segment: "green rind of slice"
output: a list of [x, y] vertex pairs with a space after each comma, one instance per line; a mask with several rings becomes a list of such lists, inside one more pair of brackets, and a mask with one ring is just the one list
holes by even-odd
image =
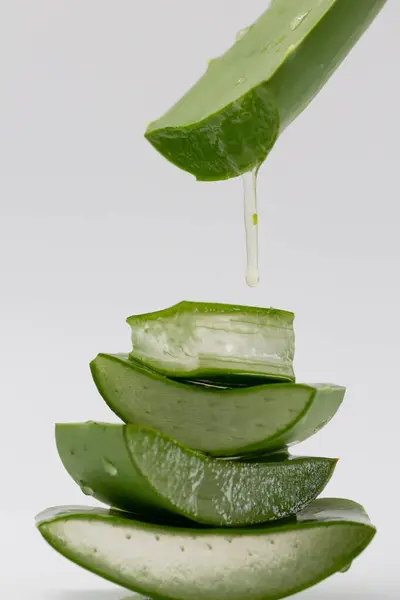
[[280, 310], [221, 304], [182, 302], [167, 309], [147, 314], [131, 316], [127, 320], [132, 330], [132, 358], [140, 361], [159, 372], [171, 377], [219, 383], [232, 386], [238, 383], [259, 383], [263, 381], [294, 381], [293, 363], [294, 351], [293, 313]]
[[80, 566], [118, 585], [155, 599], [186, 600], [277, 600], [303, 590], [318, 583], [333, 574], [344, 570], [368, 545], [375, 535], [375, 531], [362, 507], [349, 501], [329, 499], [315, 501], [292, 522], [248, 529], [214, 529], [176, 528], [150, 524], [105, 511], [63, 507], [58, 510], [46, 511], [37, 518], [38, 529], [47, 542], [58, 552]]
[[242, 37], [222, 56], [210, 62], [207, 72], [166, 114], [149, 125], [145, 135], [155, 148], [171, 162], [194, 175], [200, 180], [220, 180], [234, 177], [258, 167], [265, 159], [279, 135], [307, 106], [324, 85], [359, 39], [385, 4], [386, 0], [272, 0], [270, 7]]
[[223, 389], [179, 382], [168, 378], [128, 359], [126, 355], [99, 354], [90, 364], [93, 379], [100, 393], [108, 405], [124, 422], [144, 425], [155, 429], [176, 439], [188, 447], [216, 456], [234, 456], [267, 452], [304, 441], [327, 424], [337, 412], [344, 398], [345, 388], [328, 384], [307, 385], [286, 383], [233, 389]]
[[154, 430], [135, 425], [120, 425], [85, 423], [81, 424], [60, 424], [56, 426], [56, 438], [58, 451], [65, 468], [86, 493], [111, 506], [127, 511], [150, 509], [156, 512], [176, 514], [206, 525], [233, 527], [249, 525], [284, 518], [297, 513], [315, 499], [322, 491], [331, 477], [337, 461], [329, 458], [297, 458], [267, 462], [266, 460], [230, 461], [211, 458], [187, 448], [170, 438]]

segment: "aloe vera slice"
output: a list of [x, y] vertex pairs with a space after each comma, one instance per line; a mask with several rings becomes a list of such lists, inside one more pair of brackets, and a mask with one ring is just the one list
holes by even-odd
[[78, 565], [110, 581], [151, 598], [165, 598], [173, 600], [276, 600], [301, 591], [346, 568], [368, 545], [376, 533], [362, 507], [348, 500], [325, 499], [316, 501], [290, 522], [248, 529], [201, 529], [155, 525], [98, 509], [92, 510], [62, 507], [57, 510], [46, 511], [37, 517], [38, 529], [47, 542], [57, 551]]
[[328, 384], [306, 385], [302, 384], [280, 383], [233, 389], [222, 389], [178, 382], [150, 370], [143, 365], [128, 359], [126, 355], [99, 354], [91, 363], [92, 376], [100, 393], [108, 405], [123, 421], [152, 427], [176, 439], [186, 446], [217, 456], [235, 456], [258, 452], [263, 453], [303, 441], [321, 429], [336, 413], [344, 398], [345, 388]]
[[221, 304], [182, 302], [167, 309], [142, 315], [131, 316], [127, 320], [132, 330], [132, 357], [163, 374], [176, 378], [193, 379], [230, 385], [237, 383], [254, 383], [262, 381], [294, 381], [293, 362], [294, 350], [293, 313], [279, 310]]
[[145, 135], [155, 148], [170, 161], [179, 167], [195, 175], [198, 180], [220, 180], [234, 177], [258, 167], [265, 159], [280, 133], [304, 110], [334, 72], [385, 4], [385, 0], [272, 0], [270, 7], [224, 55], [210, 62], [206, 74], [166, 114], [149, 125]]
[[86, 493], [113, 507], [134, 512], [144, 508], [176, 514], [206, 525], [225, 526], [235, 526], [248, 525], [286, 517], [295, 514], [318, 496], [327, 484], [336, 466], [336, 460], [325, 458], [298, 458], [269, 462], [252, 460], [248, 462], [213, 459], [183, 446], [174, 440], [154, 430], [135, 425], [123, 425], [85, 423], [81, 424], [60, 424], [56, 426], [56, 438], [59, 455], [67, 471]]

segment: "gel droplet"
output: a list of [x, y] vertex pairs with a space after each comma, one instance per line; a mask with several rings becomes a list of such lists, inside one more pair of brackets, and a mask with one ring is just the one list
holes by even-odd
[[111, 476], [116, 476], [118, 475], [118, 471], [116, 467], [109, 461], [107, 459], [103, 458], [102, 460], [104, 469], [108, 475], [109, 474]]
[[81, 490], [83, 493], [84, 494], [88, 496], [93, 496], [94, 494], [94, 493], [93, 489], [86, 485], [82, 484], [81, 486]]
[[255, 287], [258, 283], [259, 279], [258, 264], [258, 229], [257, 206], [257, 195], [256, 191], [257, 179], [257, 167], [253, 171], [246, 173], [242, 176], [244, 188], [244, 212], [246, 239], [247, 267], [246, 270], [246, 283], [251, 287]]
[[242, 84], [246, 81], [246, 77], [242, 77], [238, 79], [236, 83], [236, 85], [238, 85]]
[[296, 16], [291, 23], [291, 27], [292, 31], [296, 30], [302, 23], [307, 17], [309, 15], [310, 11], [307, 11]]
[[236, 40], [237, 42], [244, 38], [249, 32], [252, 29], [253, 25], [251, 25], [249, 26], [244, 28], [239, 31], [236, 36]]

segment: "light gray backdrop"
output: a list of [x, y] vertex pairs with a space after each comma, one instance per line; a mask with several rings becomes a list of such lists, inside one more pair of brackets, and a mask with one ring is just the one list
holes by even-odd
[[260, 173], [259, 192], [261, 285], [253, 291], [245, 286], [241, 181], [201, 184], [163, 160], [142, 137], [146, 124], [166, 110], [204, 71], [207, 60], [230, 46], [237, 31], [254, 20], [266, 7], [265, 0], [241, 3], [225, 0], [194, 2], [179, 0], [1, 0], [0, 41], [0, 287], [1, 416], [0, 425], [0, 596], [7, 598], [44, 598], [44, 589], [61, 590], [48, 596], [57, 600], [113, 600], [125, 595], [61, 595], [62, 590], [105, 588], [101, 581], [64, 561], [48, 548], [32, 527], [33, 514], [50, 505], [86, 502], [57, 459], [53, 436], [54, 421], [114, 420], [92, 385], [87, 363], [100, 351], [128, 351], [130, 330], [123, 320], [130, 314], [164, 307], [185, 298], [280, 307], [296, 311], [297, 354], [296, 369], [299, 381], [330, 381], [348, 386], [347, 399], [337, 418], [320, 434], [299, 448], [298, 452], [342, 457], [326, 494], [349, 497], [364, 503], [379, 529], [379, 536], [347, 575], [337, 576], [303, 598], [397, 598], [400, 594], [398, 543], [399, 460], [396, 452], [400, 413], [398, 379], [400, 354], [399, 113], [400, 98], [398, 33], [400, 2], [392, 0], [310, 108], [284, 134]]

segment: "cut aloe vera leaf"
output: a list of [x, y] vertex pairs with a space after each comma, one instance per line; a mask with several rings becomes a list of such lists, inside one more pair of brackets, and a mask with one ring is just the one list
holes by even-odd
[[290, 523], [265, 526], [249, 529], [214, 529], [176, 528], [151, 524], [99, 509], [91, 510], [63, 507], [42, 513], [37, 518], [38, 529], [47, 542], [62, 555], [87, 570], [128, 589], [152, 598], [165, 598], [173, 600], [277, 600], [303, 590], [346, 568], [368, 545], [374, 537], [375, 531], [362, 507], [350, 501], [335, 499], [316, 500]]
[[387, 0], [272, 0], [270, 7], [224, 55], [211, 61], [207, 71], [197, 83], [163, 116], [149, 125], [145, 135], [155, 148], [172, 163], [196, 176], [198, 180], [220, 180], [234, 177], [258, 167], [264, 161], [280, 134], [307, 106], [324, 85], [380, 11]]
[[220, 304], [182, 302], [167, 309], [142, 315], [131, 316], [127, 320], [132, 330], [132, 357], [163, 374], [176, 378], [193, 379], [232, 385], [236, 383], [257, 383], [261, 379], [265, 381], [293, 381], [294, 334], [293, 329], [294, 314], [282, 310]]
[[79, 424], [60, 424], [56, 426], [56, 439], [60, 457], [67, 471], [86, 493], [111, 506], [127, 511], [135, 511], [148, 508], [158, 512], [177, 514], [202, 524], [228, 527], [254, 524], [287, 517], [298, 512], [318, 496], [327, 484], [336, 466], [336, 460], [327, 458], [296, 458], [269, 462], [252, 460], [248, 463], [211, 458], [183, 446], [174, 440], [154, 430], [136, 425], [123, 425], [88, 423]]
[[346, 388], [328, 384], [306, 385], [302, 384], [280, 383], [233, 389], [222, 389], [178, 382], [155, 372], [136, 362], [129, 360], [126, 355], [99, 354], [90, 365], [94, 381], [100, 393], [110, 408], [125, 422], [144, 425], [160, 431], [176, 439], [186, 446], [216, 456], [235, 456], [258, 452], [263, 453], [303, 441], [318, 431], [332, 419], [343, 401]]

